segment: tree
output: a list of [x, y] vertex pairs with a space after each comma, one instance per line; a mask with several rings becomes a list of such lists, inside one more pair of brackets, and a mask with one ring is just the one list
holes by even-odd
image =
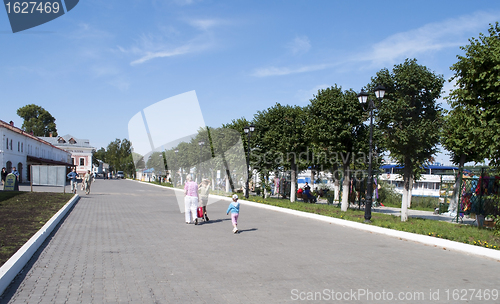
[[155, 172], [156, 175], [158, 176], [163, 174], [166, 168], [164, 156], [162, 152], [155, 151], [150, 155], [146, 164], [147, 168], [153, 168]]
[[463, 105], [467, 105], [471, 109], [481, 118], [482, 124], [480, 133], [482, 142], [481, 146], [486, 147], [486, 157], [490, 159], [490, 163], [496, 166], [500, 166], [500, 133], [498, 133], [500, 126], [500, 32], [499, 23], [497, 21], [494, 25], [490, 24], [490, 28], [488, 30], [489, 36], [480, 33], [478, 38], [473, 38], [469, 39], [470, 44], [460, 48], [466, 52], [464, 56], [457, 56], [458, 60], [451, 68], [454, 72], [452, 80], [456, 80], [456, 88], [450, 93], [450, 99], [458, 101]]
[[57, 136], [57, 131], [55, 122], [55, 118], [47, 111], [43, 108], [39, 106], [34, 104], [30, 104], [20, 108], [17, 111], [18, 116], [24, 119], [24, 121], [22, 125], [22, 129], [27, 132], [33, 131], [34, 136], [45, 137], [49, 137], [51, 132], [53, 136]]
[[[319, 90], [317, 95], [310, 100], [308, 120], [306, 131], [308, 136], [319, 150], [328, 154], [328, 159], [331, 165], [335, 167], [338, 163], [342, 165], [343, 179], [342, 203], [341, 208], [342, 211], [347, 211], [349, 203], [348, 199], [350, 183], [350, 172], [349, 167], [353, 158], [355, 157], [354, 153], [359, 152], [360, 144], [366, 142], [363, 132], [364, 128], [363, 121], [363, 112], [356, 95], [358, 95], [352, 90], [342, 91], [342, 88], [336, 85], [329, 88]], [[335, 174], [336, 169], [331, 170]]]
[[385, 146], [390, 151], [390, 157], [399, 164], [404, 166], [404, 172], [403, 177], [404, 187], [401, 216], [401, 221], [406, 221], [408, 217], [408, 208], [411, 197], [412, 180], [417, 177], [418, 179], [423, 163], [438, 151], [436, 146], [439, 141], [440, 131], [442, 124], [442, 112], [436, 101], [440, 96], [444, 81], [443, 76], [434, 74], [427, 67], [419, 65], [415, 59], [406, 59], [404, 63], [395, 66], [391, 72], [386, 69], [380, 70], [367, 88], [371, 89], [380, 84], [386, 88], [386, 93], [382, 102], [377, 105], [378, 112], [376, 120], [382, 133], [382, 139]]
[[102, 147], [98, 150], [94, 150], [93, 153], [92, 157], [92, 161], [95, 166], [99, 166], [99, 160], [103, 162], [106, 162], [106, 150]]
[[106, 161], [114, 171], [123, 171], [129, 175], [134, 175], [134, 164], [132, 156], [131, 147], [131, 142], [126, 139], [121, 140], [117, 138], [115, 141], [111, 142], [108, 146], [106, 150]]
[[283, 106], [278, 103], [274, 106], [266, 110], [257, 112], [254, 119], [258, 140], [258, 148], [262, 151], [270, 152], [271, 156], [279, 156], [274, 161], [275, 168], [283, 171], [290, 170], [291, 176], [291, 184], [290, 201], [294, 203], [296, 195], [297, 174], [300, 154], [306, 151], [307, 143], [304, 133], [305, 123], [305, 112], [303, 108], [298, 106]]

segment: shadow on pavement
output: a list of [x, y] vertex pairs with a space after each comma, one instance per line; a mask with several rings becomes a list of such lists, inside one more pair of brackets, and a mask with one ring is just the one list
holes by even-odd
[[253, 228], [249, 229], [239, 230], [238, 233], [249, 232], [253, 231], [257, 231], [259, 229], [255, 228]]

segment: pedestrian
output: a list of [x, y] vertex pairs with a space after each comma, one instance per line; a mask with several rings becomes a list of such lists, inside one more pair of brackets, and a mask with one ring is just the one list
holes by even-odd
[[238, 203], [238, 199], [239, 199], [237, 194], [235, 194], [232, 196], [232, 200], [234, 200], [230, 203], [228, 208], [226, 212], [227, 216], [231, 211], [231, 219], [233, 227], [233, 233], [238, 233], [237, 222], [239, 215], [239, 213], [240, 203]]
[[79, 177], [80, 176], [76, 173], [74, 167], [71, 172], [67, 174], [67, 176], [70, 180], [70, 184], [71, 186], [70, 188], [72, 193], [76, 194], [78, 183], [77, 177]]
[[187, 175], [185, 184], [184, 188], [185, 198], [185, 220], [187, 224], [191, 224], [194, 220], [194, 224], [196, 225], [198, 224], [197, 215], [197, 210], [199, 198], [198, 195], [198, 184], [194, 181], [192, 179], [191, 175]]
[[206, 209], [208, 201], [208, 198], [210, 190], [210, 182], [208, 179], [204, 179], [200, 185], [199, 187], [200, 193], [200, 200], [199, 207], [203, 207], [203, 216], [205, 220], [205, 221], [209, 221], [209, 218], [208, 218]]
[[8, 173], [7, 174], [6, 169], [7, 168], [3, 167], [1, 173], [1, 177], [2, 185], [5, 185], [6, 179], [6, 177]]
[[10, 172], [16, 176], [16, 184], [19, 180], [19, 173], [16, 168], [17, 167], [13, 167], [12, 170], [12, 172]]
[[85, 176], [83, 181], [85, 192], [88, 195], [90, 193], [90, 189], [92, 181], [92, 175], [90, 171], [91, 170], [88, 170]]

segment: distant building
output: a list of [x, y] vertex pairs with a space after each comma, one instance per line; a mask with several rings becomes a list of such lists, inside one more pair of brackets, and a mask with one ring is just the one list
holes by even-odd
[[6, 167], [7, 172], [11, 172], [15, 166], [20, 174], [20, 182], [26, 181], [30, 181], [30, 165], [60, 165], [71, 166], [71, 154], [64, 150], [55, 146], [51, 143], [22, 130], [22, 129], [15, 127], [13, 122], [7, 123], [0, 119], [0, 136], [1, 140], [0, 149], [0, 163], [2, 167]]
[[45, 140], [53, 145], [70, 153], [71, 153], [71, 163], [75, 166], [77, 174], [83, 174], [90, 170], [92, 171], [92, 153], [95, 149], [90, 144], [88, 139], [80, 139], [68, 134], [68, 135], [53, 137], [41, 137], [41, 139]]

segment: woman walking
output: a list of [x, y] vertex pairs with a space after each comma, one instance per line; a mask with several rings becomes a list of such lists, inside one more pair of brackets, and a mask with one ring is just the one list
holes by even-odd
[[200, 200], [199, 207], [203, 207], [203, 215], [204, 218], [208, 223], [209, 219], [207, 215], [206, 207], [208, 202], [208, 198], [210, 189], [210, 182], [208, 179], [204, 179], [200, 185], [199, 187], [200, 193]]
[[83, 181], [85, 192], [88, 195], [90, 192], [90, 188], [92, 181], [92, 175], [89, 169], [85, 176]]
[[184, 188], [185, 198], [185, 220], [187, 224], [193, 223], [193, 219], [196, 226], [198, 224], [197, 217], [197, 210], [199, 198], [198, 195], [198, 185], [196, 182], [192, 181], [192, 177], [187, 174]]

